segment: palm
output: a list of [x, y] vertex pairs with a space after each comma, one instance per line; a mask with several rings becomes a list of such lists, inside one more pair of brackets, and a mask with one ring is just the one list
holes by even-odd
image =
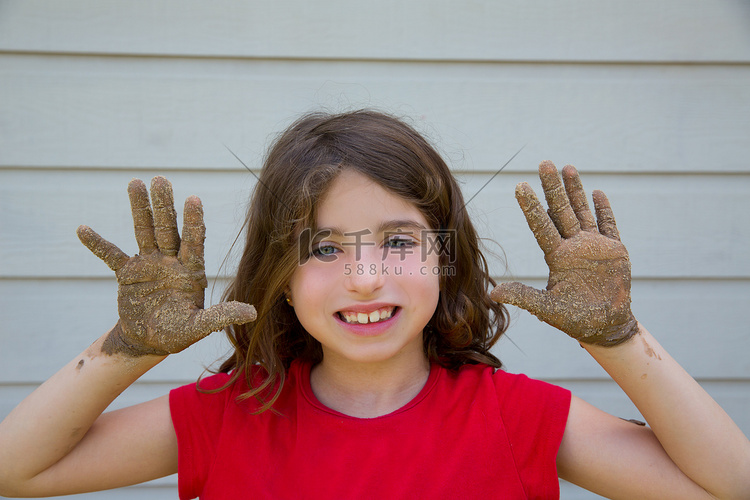
[[564, 331], [578, 330], [583, 338], [593, 335], [597, 332], [622, 325], [630, 319], [630, 285], [629, 281], [630, 267], [625, 247], [619, 242], [597, 234], [581, 232], [576, 236], [564, 242], [548, 259], [550, 273], [547, 289], [554, 305], [553, 309], [554, 313], [547, 316], [546, 320], [556, 327]]
[[128, 187], [133, 215], [135, 234], [140, 254], [130, 257], [86, 226], [79, 227], [78, 234], [81, 241], [116, 273], [118, 284], [118, 303], [119, 321], [103, 345], [103, 351], [109, 354], [120, 353], [136, 356], [147, 354], [164, 355], [181, 351], [211, 333], [232, 324], [246, 323], [255, 319], [255, 311], [252, 306], [238, 302], [227, 302], [204, 309], [204, 290], [207, 284], [204, 267], [203, 250], [205, 228], [200, 200], [195, 197], [187, 198], [185, 205], [183, 236], [178, 235], [171, 185], [166, 179], [157, 176], [152, 183], [153, 212], [144, 183], [139, 180], [132, 181]]
[[620, 241], [608, 201], [602, 192], [594, 192], [594, 198], [598, 221], [598, 227], [587, 205], [577, 172], [570, 166], [563, 171], [565, 189], [553, 165], [544, 163], [539, 169], [550, 210], [545, 212], [528, 184], [519, 185], [516, 195], [531, 229], [544, 253], [550, 272], [546, 290], [537, 290], [518, 283], [504, 283], [491, 292], [494, 300], [519, 306], [527, 310], [543, 321], [565, 332], [583, 342], [610, 345], [623, 341], [635, 332], [636, 322], [630, 310], [630, 266], [627, 251]]
[[203, 308], [206, 279], [203, 272], [187, 270], [177, 258], [165, 256], [158, 251], [150, 254], [134, 256], [121, 268], [117, 271], [119, 285], [118, 298], [118, 310], [122, 329], [131, 337], [138, 339], [145, 347], [156, 351], [179, 352], [204, 336], [202, 332], [189, 328], [195, 315]]

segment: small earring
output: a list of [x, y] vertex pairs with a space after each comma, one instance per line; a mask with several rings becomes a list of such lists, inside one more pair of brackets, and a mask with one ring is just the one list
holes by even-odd
[[291, 307], [292, 306], [292, 302], [290, 297], [287, 296], [286, 299], [287, 305], [288, 303]]

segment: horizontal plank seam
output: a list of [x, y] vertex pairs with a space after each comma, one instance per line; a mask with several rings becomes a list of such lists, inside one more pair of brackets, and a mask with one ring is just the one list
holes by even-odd
[[563, 59], [530, 58], [526, 59], [502, 58], [468, 58], [462, 59], [433, 57], [376, 57], [372, 56], [356, 57], [339, 56], [322, 57], [283, 55], [248, 55], [172, 53], [166, 52], [147, 52], [65, 51], [44, 51], [38, 50], [4, 49], [0, 46], [0, 55], [23, 55], [128, 58], [150, 58], [173, 59], [262, 61], [297, 62], [336, 62], [351, 63], [355, 62], [374, 63], [382, 63], [469, 64], [518, 64], [541, 65], [612, 65], [677, 66], [750, 66], [750, 59], [720, 59], [715, 60], [687, 59]]
[[[688, 276], [684, 275], [678, 276], [653, 277], [649, 276], [636, 276], [631, 277], [631, 282], [646, 283], [651, 282], [655, 283], [672, 282], [698, 282], [702, 283], [711, 282], [741, 282], [750, 281], [750, 276], [730, 275], [732, 276]], [[547, 280], [547, 276], [525, 276], [505, 275], [500, 277], [496, 276], [492, 278], [498, 282], [504, 282], [512, 280], [517, 281], [531, 281], [536, 280], [540, 281]]]
[[156, 482], [149, 482], [141, 484], [132, 485], [120, 488], [124, 490], [126, 489], [133, 490], [168, 489], [174, 489], [178, 486], [176, 475], [173, 479], [174, 474], [169, 476], [152, 480]]
[[[197, 166], [193, 167], [156, 165], [150, 166], [113, 166], [109, 167], [95, 166], [27, 165], [6, 165], [0, 164], [0, 172], [16, 172], [23, 173], [31, 171], [50, 172], [86, 172], [91, 173], [159, 171], [167, 171], [171, 174], [188, 173], [249, 173], [248, 170], [229, 167], [211, 167]], [[620, 169], [598, 170], [588, 168], [581, 173], [585, 176], [595, 175], [602, 176], [652, 177], [657, 176], [683, 177], [732, 176], [730, 177], [745, 176], [750, 177], [750, 171], [728, 170], [677, 171], [669, 170], [638, 170]], [[485, 175], [493, 174], [495, 171], [491, 169], [480, 169], [466, 170], [455, 168], [451, 170], [456, 176]], [[497, 175], [507, 177], [511, 175], [532, 174], [536, 173], [533, 167], [523, 168], [512, 168], [508, 167]], [[253, 168], [252, 172], [259, 175], [261, 169]]]
[[[138, 386], [143, 387], [172, 386], [183, 385], [183, 384], [195, 382], [198, 376], [197, 371], [195, 377], [183, 379], [170, 379], [148, 380], [138, 380], [128, 388], [130, 388]], [[42, 383], [32, 380], [26, 380], [22, 381], [0, 381], [0, 390], [13, 387], [18, 388], [26, 387], [27, 388], [34, 387]]]
[[[572, 383], [609, 384], [617, 385], [612, 379], [597, 377], [574, 376], [570, 377], [536, 377], [540, 380], [559, 385], [568, 382]], [[175, 386], [193, 383], [196, 381], [199, 375], [196, 370], [196, 376], [183, 379], [137, 381], [129, 388], [140, 386], [146, 387], [169, 386]], [[750, 384], [750, 375], [746, 378], [732, 377], [731, 378], [719, 377], [706, 377], [694, 378], [700, 384], [717, 384], [746, 385]], [[11, 388], [24, 388], [31, 389], [41, 384], [43, 380], [25, 380], [21, 381], [0, 381], [0, 390]], [[218, 359], [224, 359], [220, 355]]]

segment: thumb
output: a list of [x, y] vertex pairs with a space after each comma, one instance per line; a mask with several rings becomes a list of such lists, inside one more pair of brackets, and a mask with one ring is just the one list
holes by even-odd
[[95, 255], [106, 263], [108, 267], [114, 271], [118, 271], [129, 259], [128, 255], [126, 254], [115, 245], [106, 240], [88, 226], [82, 225], [77, 228], [77, 234], [81, 242]]
[[193, 319], [192, 330], [200, 332], [205, 336], [213, 332], [221, 330], [229, 325], [238, 324], [244, 324], [254, 321], [257, 317], [256, 309], [252, 305], [236, 301], [231, 301], [214, 305], [206, 309], [197, 311]]
[[545, 309], [544, 305], [546, 301], [545, 291], [536, 289], [518, 282], [510, 282], [497, 285], [490, 294], [490, 298], [496, 302], [513, 305], [524, 309], [534, 315], [539, 317], [541, 311]]

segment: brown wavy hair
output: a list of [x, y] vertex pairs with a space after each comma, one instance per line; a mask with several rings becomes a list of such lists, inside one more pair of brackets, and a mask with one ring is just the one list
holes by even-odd
[[[218, 370], [232, 375], [227, 386], [244, 375], [251, 390], [242, 397], [257, 397], [261, 404], [259, 412], [269, 409], [280, 394], [289, 365], [295, 358], [317, 363], [322, 360], [322, 347], [300, 324], [293, 309], [285, 303], [285, 290], [300, 260], [300, 236], [305, 229], [315, 229], [316, 205], [342, 169], [351, 169], [364, 175], [390, 192], [414, 204], [432, 227], [454, 237], [453, 253], [441, 252], [441, 266], [449, 259], [455, 272], [441, 274], [439, 303], [423, 334], [425, 353], [430, 361], [453, 370], [465, 364], [485, 363], [499, 368], [502, 363], [489, 351], [507, 328], [507, 309], [489, 298], [488, 290], [496, 284], [489, 275], [487, 262], [480, 249], [478, 236], [468, 216], [460, 189], [444, 160], [422, 136], [403, 121], [381, 112], [362, 110], [339, 114], [314, 113], [303, 116], [277, 137], [267, 155], [247, 212], [245, 245], [236, 276], [223, 296], [223, 300], [235, 300], [253, 304], [259, 313], [255, 323], [231, 326], [225, 329], [234, 351]], [[261, 365], [266, 375], [261, 383], [253, 385], [253, 372], [257, 373], [256, 365]]]

